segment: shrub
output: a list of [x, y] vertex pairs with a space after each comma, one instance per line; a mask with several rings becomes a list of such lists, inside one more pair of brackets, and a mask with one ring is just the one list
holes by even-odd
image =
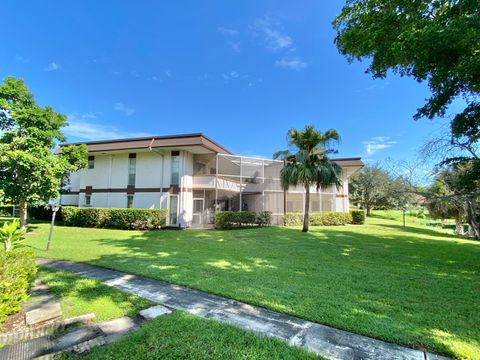
[[421, 219], [425, 219], [426, 217], [425, 209], [421, 208], [417, 210], [413, 210], [409, 211], [409, 216], [416, 217]]
[[81, 208], [68, 206], [63, 208], [63, 219], [66, 225], [70, 226], [107, 228], [127, 229], [144, 230], [157, 229], [166, 224], [166, 219], [167, 209], [157, 209], [153, 210], [147, 209], [117, 208], [93, 208], [89, 207]]
[[315, 226], [335, 226], [344, 225], [348, 224], [352, 222], [352, 217], [350, 213], [340, 212], [320, 212], [314, 213], [310, 216], [310, 225]]
[[256, 215], [256, 219], [255, 221], [258, 226], [266, 226], [271, 225], [272, 219], [272, 212], [270, 211], [262, 211]]
[[[50, 206], [42, 205], [36, 205], [38, 206], [33, 206], [28, 208], [28, 215], [31, 219], [51, 221], [52, 215], [52, 211]], [[62, 219], [62, 207], [60, 207], [56, 214], [55, 220], [57, 221], [61, 221]]]
[[351, 210], [350, 212], [352, 219], [352, 224], [359, 225], [364, 224], [365, 222], [365, 212], [362, 210]]
[[255, 212], [249, 211], [216, 211], [215, 216], [214, 225], [215, 229], [228, 229], [236, 227], [241, 227], [247, 225], [251, 225], [256, 224], [257, 216]]
[[[315, 226], [334, 226], [350, 224], [363, 224], [365, 221], [365, 213], [361, 210], [353, 210], [349, 213], [339, 212], [317, 212], [310, 214], [310, 220], [309, 218], [310, 225]], [[286, 214], [285, 219], [285, 226], [299, 226], [303, 225], [303, 213], [299, 212], [291, 212]]]
[[24, 236], [25, 234], [25, 230], [20, 230], [19, 228], [20, 224], [19, 220], [16, 219], [10, 222], [4, 222], [2, 227], [0, 227], [0, 243], [3, 243], [5, 252], [11, 251], [20, 247], [23, 245]]
[[34, 253], [27, 251], [0, 252], [0, 323], [2, 323], [8, 315], [19, 310], [21, 302], [27, 298], [29, 286], [33, 280], [37, 270], [35, 263], [35, 257]]
[[13, 212], [13, 208], [15, 208], [11, 205], [1, 205], [0, 208], [0, 216], [4, 216], [8, 217], [12, 216]]
[[303, 214], [300, 212], [289, 212], [288, 214], [287, 212], [284, 218], [284, 222], [285, 226], [301, 226], [303, 223]]
[[167, 209], [161, 209], [152, 210], [148, 209], [104, 209], [109, 211], [109, 218], [106, 227], [118, 228], [119, 229], [146, 230], [157, 229], [166, 224], [166, 219]]

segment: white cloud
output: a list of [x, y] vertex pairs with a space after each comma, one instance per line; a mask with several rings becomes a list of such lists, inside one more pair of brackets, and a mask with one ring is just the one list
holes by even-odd
[[28, 62], [31, 60], [23, 56], [19, 55], [17, 57], [16, 55], [16, 60], [24, 64], [30, 63]]
[[227, 27], [221, 26], [223, 27], [218, 27], [217, 29], [220, 33], [226, 37], [231, 39], [227, 41], [227, 45], [235, 52], [240, 52], [240, 41], [236, 40], [232, 40], [236, 37], [241, 33], [239, 31], [231, 27]]
[[222, 73], [220, 76], [226, 81], [230, 80], [234, 80], [238, 79], [240, 79], [238, 80], [250, 78], [248, 74], [240, 74], [240, 73], [236, 71], [232, 71], [228, 73]]
[[50, 62], [43, 70], [43, 71], [48, 72], [55, 71], [59, 69], [60, 69], [60, 65], [54, 62]]
[[386, 136], [375, 136], [377, 137], [372, 137], [371, 140], [374, 141], [381, 142], [385, 142], [389, 140], [390, 138]]
[[133, 137], [147, 136], [151, 134], [143, 133], [134, 133], [123, 131], [112, 125], [102, 125], [97, 122], [90, 122], [89, 120], [95, 119], [96, 115], [92, 113], [88, 113], [84, 114], [69, 114], [67, 118], [69, 125], [62, 130], [66, 135], [74, 137], [79, 139], [92, 141], [99, 140]]
[[217, 30], [224, 35], [229, 36], [235, 36], [239, 35], [239, 31], [233, 28], [229, 27], [225, 27], [221, 26], [222, 27], [218, 27]]
[[287, 69], [299, 71], [308, 67], [308, 63], [304, 61], [297, 57], [289, 59], [283, 58], [281, 60], [277, 60], [274, 64], [282, 68]]
[[240, 42], [228, 41], [227, 43], [230, 48], [234, 51], [236, 52], [240, 52]]
[[277, 21], [268, 17], [265, 17], [260, 19], [255, 20], [254, 24], [251, 27], [254, 35], [262, 37], [265, 44], [268, 50], [275, 51], [285, 50], [293, 46], [293, 41], [292, 37], [285, 33], [283, 27], [280, 22]]
[[386, 136], [376, 136], [367, 141], [364, 141], [363, 143], [365, 147], [365, 151], [367, 156], [370, 156], [381, 150], [383, 150], [389, 148], [398, 143], [398, 141], [396, 141], [390, 140], [390, 137]]
[[172, 78], [173, 77], [172, 73], [168, 70], [164, 72], [164, 75], [169, 78]]
[[122, 103], [116, 103], [114, 106], [114, 110], [119, 111], [124, 113], [125, 115], [130, 116], [134, 113], [135, 113], [135, 109], [128, 107]]

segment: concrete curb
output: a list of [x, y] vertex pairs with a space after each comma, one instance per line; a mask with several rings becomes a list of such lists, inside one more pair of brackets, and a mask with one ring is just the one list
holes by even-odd
[[5, 333], [0, 333], [0, 344], [6, 345], [10, 345], [15, 344], [19, 342], [31, 340], [37, 338], [44, 336], [49, 336], [53, 334], [57, 331], [62, 330], [68, 325], [78, 322], [83, 322], [88, 321], [94, 318], [96, 314], [87, 314], [62, 320], [58, 320], [54, 322], [47, 324], [37, 328], [31, 328], [13, 332]]

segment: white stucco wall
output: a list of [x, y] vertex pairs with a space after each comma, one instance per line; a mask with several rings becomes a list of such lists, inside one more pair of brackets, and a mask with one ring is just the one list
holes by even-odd
[[138, 188], [161, 188], [161, 182], [162, 162], [161, 155], [155, 152], [149, 152], [147, 153], [137, 153], [136, 164], [136, 181], [135, 186]]
[[158, 192], [138, 192], [134, 194], [133, 207], [136, 208], [159, 209], [160, 207], [160, 193]]
[[61, 205], [70, 206], [78, 206], [79, 202], [79, 195], [77, 194], [62, 194], [60, 199], [60, 203]]

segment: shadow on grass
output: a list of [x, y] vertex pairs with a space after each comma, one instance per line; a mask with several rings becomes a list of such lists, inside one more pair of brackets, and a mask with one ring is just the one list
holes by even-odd
[[87, 312], [95, 312], [97, 319], [104, 320], [125, 315], [134, 317], [140, 310], [152, 304], [148, 301], [109, 287], [100, 282], [76, 276], [69, 272], [54, 270], [46, 268], [41, 268], [39, 274], [42, 280], [48, 285], [49, 293], [55, 296], [59, 299], [64, 299], [63, 305], [73, 309], [74, 315], [80, 315]]
[[464, 345], [478, 351], [480, 347], [477, 340], [480, 336], [478, 312], [472, 312], [480, 288], [478, 259], [480, 254], [480, 245], [471, 241], [443, 241], [460, 239], [455, 236], [427, 229], [390, 224], [369, 226], [349, 226], [333, 228], [313, 228], [311, 233], [304, 234], [297, 229], [277, 227], [224, 231], [211, 230], [124, 232], [122, 238], [110, 238], [107, 231], [103, 236], [71, 242], [75, 250], [57, 256], [75, 260], [75, 255], [85, 246], [97, 248], [99, 253], [87, 261], [96, 265], [191, 287], [351, 331], [412, 347], [427, 348], [446, 354], [459, 356], [459, 349]]

